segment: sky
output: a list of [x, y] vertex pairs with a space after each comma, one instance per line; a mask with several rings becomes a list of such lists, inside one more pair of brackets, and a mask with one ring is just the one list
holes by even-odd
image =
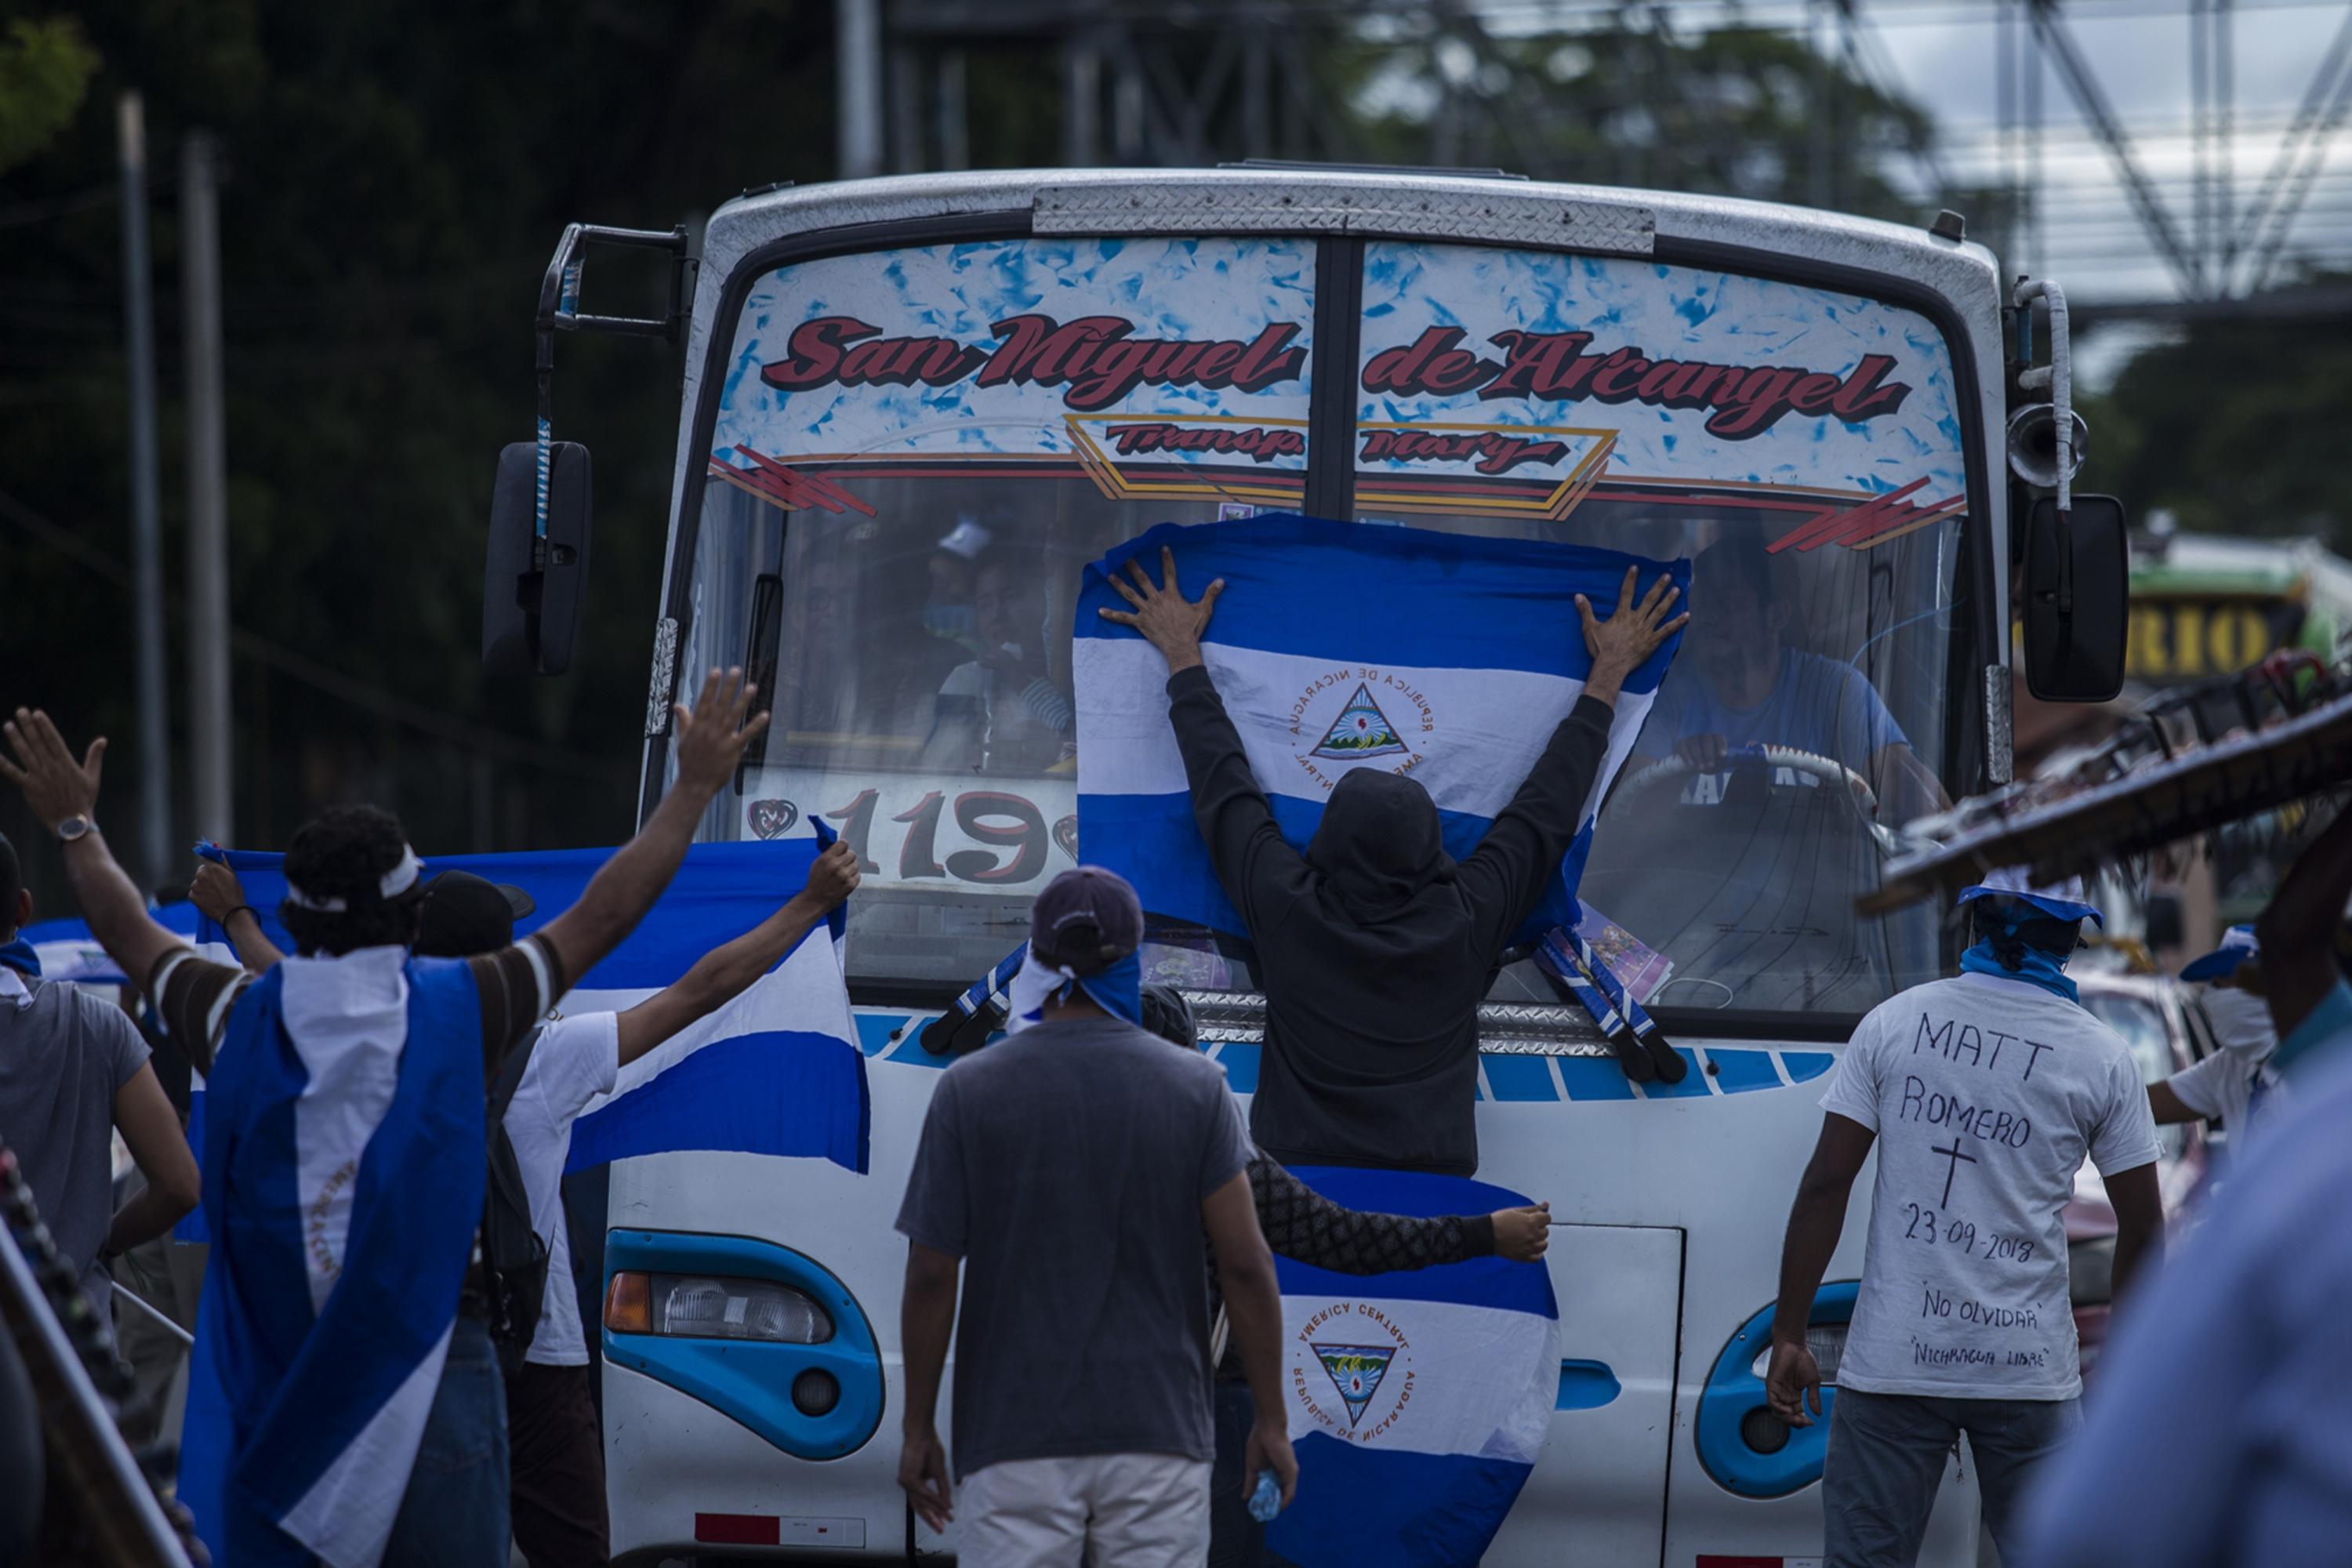
[[[2114, 166], [2053, 68], [2045, 76], [2042, 255], [2025, 257], [2027, 266], [2074, 283], [2087, 298], [2161, 298], [2179, 288], [2132, 212]], [[2068, 24], [2116, 114], [2134, 141], [2138, 160], [2185, 239], [2193, 233], [2189, 16], [2181, 0], [2150, 0], [2134, 16], [2083, 5]], [[1954, 176], [1990, 182], [1999, 178], [1998, 28], [1979, 6], [1981, 19], [1953, 21], [1958, 7], [1940, 0], [1879, 0], [1864, 7], [1902, 87], [1937, 117]], [[2236, 175], [2232, 207], [2241, 213], [2252, 198], [2347, 11], [2344, 4], [2240, 2], [2232, 32], [2235, 132], [2222, 145]], [[2295, 258], [2342, 265], [2352, 251], [2352, 145], [2337, 137], [2290, 236], [2274, 281], [2291, 273]]]
[[[2352, 28], [2352, 0], [2217, 0], [2228, 16], [2233, 132], [2217, 142], [2233, 176], [2225, 190], [2230, 221], [2212, 220], [2210, 247], [2197, 244], [2190, 0], [2063, 0], [2064, 24], [2131, 143], [2134, 156], [2184, 246], [2212, 258], [2223, 235], [2246, 229], [2244, 218], [2340, 29]], [[2039, 223], [2007, 260], [2014, 269], [2057, 279], [2074, 300], [2126, 302], [2174, 300], [2188, 291], [2136, 214], [2123, 180], [2053, 61], [2042, 64]], [[2000, 16], [2019, 12], [2013, 0], [1855, 0], [1858, 47], [1867, 74], [1936, 116], [1943, 173], [1961, 186], [2003, 184]], [[2312, 186], [2269, 276], [2277, 284], [2312, 265], [2352, 269], [2352, 135], [2328, 139]], [[1676, 30], [1686, 34], [1730, 21], [1804, 28], [1812, 18], [1817, 40], [1834, 39], [1820, 0], [1661, 0]], [[1481, 16], [1495, 32], [1539, 31], [1608, 24], [1615, 7], [1594, 0], [1483, 0]], [[2096, 387], [2133, 353], [2168, 331], [2161, 325], [2128, 321], [2078, 339], [2077, 375]], [[2243, 294], [2251, 288], [2257, 246], [2247, 244], [2229, 268], [2227, 285], [2205, 291]], [[1893, 172], [1920, 188], [1927, 183], [1906, 158]]]

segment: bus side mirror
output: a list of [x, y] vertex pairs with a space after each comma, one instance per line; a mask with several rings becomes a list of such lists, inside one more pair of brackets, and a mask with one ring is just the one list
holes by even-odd
[[570, 442], [551, 443], [546, 533], [543, 547], [537, 535], [537, 445], [519, 441], [502, 448], [497, 469], [484, 584], [482, 654], [485, 671], [494, 676], [556, 675], [567, 670], [574, 649], [588, 570], [592, 510], [590, 455], [584, 446]]
[[2071, 516], [2062, 521], [2054, 498], [2038, 499], [2028, 516], [2024, 543], [2022, 613], [2027, 687], [2033, 697], [2043, 701], [2086, 703], [2109, 701], [2120, 692], [2124, 677], [2128, 597], [2128, 553], [2124, 508], [2114, 497], [2075, 494]]

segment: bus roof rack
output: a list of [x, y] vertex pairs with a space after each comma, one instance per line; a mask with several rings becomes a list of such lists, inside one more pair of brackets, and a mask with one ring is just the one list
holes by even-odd
[[1498, 168], [1394, 164], [1379, 163], [1328, 162], [1252, 157], [1234, 162], [1222, 162], [1215, 166], [1221, 169], [1268, 172], [1297, 172], [1353, 174], [1376, 174], [1434, 177], [1451, 177], [1528, 182], [1529, 176]]

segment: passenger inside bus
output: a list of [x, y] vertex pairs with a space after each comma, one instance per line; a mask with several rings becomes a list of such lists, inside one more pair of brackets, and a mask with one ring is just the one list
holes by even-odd
[[1919, 758], [1870, 680], [1853, 665], [1790, 645], [1790, 633], [1796, 608], [1780, 578], [1781, 564], [1765, 552], [1760, 531], [1727, 531], [1694, 559], [1694, 602], [1706, 610], [1660, 692], [1637, 749], [1654, 758], [1671, 753], [1693, 768], [1702, 783], [1685, 795], [1686, 801], [1720, 798], [1719, 779], [1739, 762], [1730, 752], [1768, 745], [1792, 748], [1835, 761], [1869, 783], [1880, 804], [1879, 821], [1891, 826], [1948, 805], [1938, 782]]
[[908, 580], [930, 569], [922, 559], [907, 560], [869, 575], [861, 574], [858, 557], [813, 534], [793, 539], [787, 552], [792, 613], [784, 616], [772, 710], [783, 749], [815, 752], [847, 764], [913, 765], [937, 724], [937, 694], [952, 671], [971, 656], [967, 646], [929, 629], [936, 616], [929, 594], [907, 592]]
[[980, 557], [973, 576], [977, 658], [954, 668], [939, 688], [934, 727], [923, 752], [927, 765], [993, 773], [1034, 774], [1075, 763], [1074, 712], [1070, 695], [1049, 674], [1046, 579], [1040, 555], [1000, 543]]

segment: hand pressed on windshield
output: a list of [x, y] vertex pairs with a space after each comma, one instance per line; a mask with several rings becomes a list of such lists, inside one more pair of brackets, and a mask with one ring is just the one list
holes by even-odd
[[1200, 641], [1225, 584], [1222, 577], [1211, 583], [1197, 602], [1185, 600], [1180, 589], [1172, 550], [1164, 546], [1161, 552], [1161, 583], [1156, 586], [1139, 560], [1130, 560], [1126, 566], [1134, 585], [1114, 573], [1108, 581], [1134, 609], [1130, 613], [1103, 608], [1097, 612], [1103, 619], [1134, 627], [1167, 658], [1171, 674], [1202, 664]]
[[1688, 612], [1665, 620], [1681, 592], [1664, 574], [1637, 603], [1638, 568], [1628, 567], [1616, 608], [1606, 621], [1596, 619], [1586, 595], [1577, 595], [1575, 603], [1592, 664], [1582, 694], [1613, 705], [1623, 680], [1669, 638], [1691, 621]]

